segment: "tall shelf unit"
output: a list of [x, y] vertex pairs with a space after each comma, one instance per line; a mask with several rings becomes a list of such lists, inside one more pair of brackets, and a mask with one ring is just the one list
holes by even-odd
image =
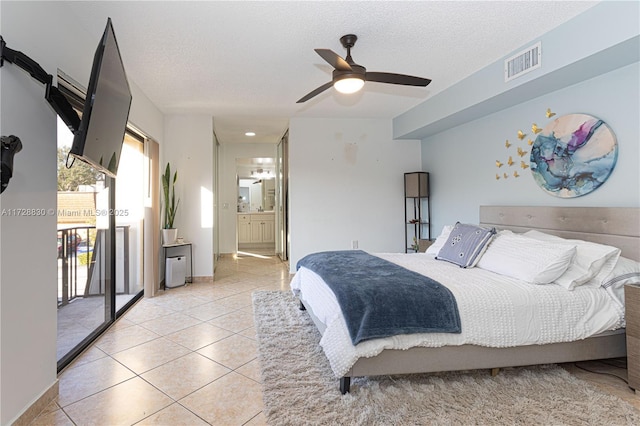
[[417, 252], [420, 241], [423, 240], [429, 241], [431, 237], [430, 212], [429, 187], [429, 172], [410, 172], [404, 174], [405, 212], [405, 252]]

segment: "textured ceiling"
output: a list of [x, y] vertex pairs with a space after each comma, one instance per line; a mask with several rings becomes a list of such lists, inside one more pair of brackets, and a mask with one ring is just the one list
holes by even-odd
[[[290, 117], [393, 118], [598, 3], [574, 1], [520, 1], [318, 2], [244, 1], [210, 2], [107, 1], [103, 2], [69, 2], [65, 4], [82, 27], [98, 38], [108, 17], [112, 19], [128, 75], [163, 113], [207, 114], [214, 117], [214, 127], [221, 143], [244, 142], [277, 142], [286, 129]], [[402, 73], [433, 79], [427, 89], [367, 82], [362, 91], [354, 95], [341, 95], [331, 89], [303, 104], [295, 104], [299, 98], [331, 79], [331, 67], [314, 52], [313, 48], [329, 48], [344, 57], [346, 53], [338, 38], [347, 33], [355, 33], [359, 39], [351, 52], [354, 60], [371, 71]], [[250, 140], [243, 135], [248, 129], [257, 132]]]

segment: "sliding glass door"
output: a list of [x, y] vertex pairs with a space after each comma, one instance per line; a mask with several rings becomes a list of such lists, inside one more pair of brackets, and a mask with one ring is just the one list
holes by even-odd
[[67, 155], [73, 137], [63, 123], [59, 122], [58, 185], [58, 331], [57, 350], [58, 370], [63, 368], [113, 322], [117, 316], [142, 295], [143, 285], [144, 234], [143, 227], [145, 192], [145, 172], [144, 139], [128, 129], [124, 139], [117, 179], [109, 178], [78, 161], [71, 165]]
[[145, 190], [145, 175], [144, 139], [132, 132], [126, 132], [116, 181], [117, 189], [115, 199], [115, 208], [112, 212], [114, 216], [116, 227], [116, 310], [118, 311], [143, 290], [143, 229]]
[[114, 206], [115, 180], [108, 178], [87, 165], [68, 156], [68, 152], [74, 137], [60, 119], [58, 125], [58, 158], [57, 235], [58, 239], [57, 256], [58, 261], [57, 294], [57, 353], [58, 369], [64, 368], [111, 320], [113, 308], [111, 300], [113, 253], [114, 244], [112, 231], [114, 226], [107, 217], [103, 217], [100, 213]]

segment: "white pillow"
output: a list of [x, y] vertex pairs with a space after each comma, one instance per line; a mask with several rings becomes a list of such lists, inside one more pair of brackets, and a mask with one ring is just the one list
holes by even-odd
[[543, 241], [565, 244], [572, 246], [576, 245], [576, 255], [566, 271], [555, 282], [568, 290], [572, 290], [576, 287], [584, 284], [594, 278], [599, 278], [600, 282], [611, 273], [622, 251], [615, 247], [580, 240], [566, 239], [534, 230], [522, 234], [528, 237]]
[[576, 253], [576, 247], [567, 245], [536, 240], [519, 234], [507, 233], [499, 233], [492, 240], [476, 266], [486, 270], [536, 284], [545, 284], [552, 283], [565, 272]]
[[598, 284], [605, 289], [610, 297], [615, 301], [624, 309], [625, 300], [624, 295], [624, 286], [627, 284], [636, 283], [640, 283], [640, 263], [630, 259], [620, 256], [615, 266], [608, 276], [601, 280], [597, 278], [595, 278], [589, 282], [589, 285], [593, 284]]
[[442, 230], [441, 234], [437, 237], [433, 244], [430, 245], [425, 252], [427, 254], [437, 255], [440, 250], [444, 245], [448, 239], [450, 233], [453, 228], [453, 225], [445, 225]]

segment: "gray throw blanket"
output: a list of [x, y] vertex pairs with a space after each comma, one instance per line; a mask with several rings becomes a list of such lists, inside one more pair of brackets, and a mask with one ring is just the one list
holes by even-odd
[[347, 325], [353, 345], [365, 340], [403, 334], [432, 332], [461, 333], [461, 328], [459, 314], [456, 301], [449, 289], [432, 279], [360, 250], [346, 250], [315, 253], [302, 258], [297, 264], [297, 269], [304, 267], [318, 274], [333, 291], [339, 303]]

